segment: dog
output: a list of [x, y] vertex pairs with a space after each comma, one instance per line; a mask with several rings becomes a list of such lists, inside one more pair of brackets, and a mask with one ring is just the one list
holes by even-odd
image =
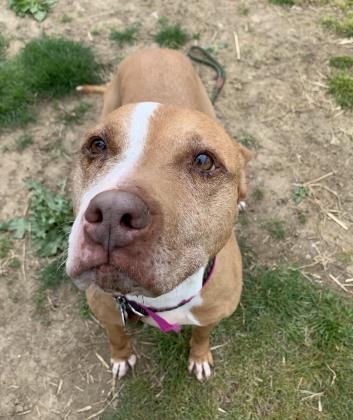
[[164, 332], [179, 331], [182, 325], [192, 325], [188, 369], [200, 382], [209, 379], [212, 373], [213, 359], [209, 342], [212, 329], [224, 318], [230, 316], [238, 305], [242, 288], [242, 262], [233, 227], [238, 213], [238, 205], [246, 196], [245, 167], [252, 153], [229, 137], [216, 119], [214, 111], [203, 85], [187, 56], [173, 50], [155, 48], [139, 51], [130, 55], [119, 64], [115, 77], [107, 86], [81, 86], [78, 91], [104, 93], [104, 103], [100, 121], [88, 134], [82, 146], [73, 177], [72, 188], [75, 219], [70, 235], [66, 271], [78, 287], [85, 290], [90, 309], [106, 330], [110, 344], [113, 376], [120, 379], [135, 365], [136, 358], [125, 330], [126, 319], [137, 319], [159, 328]]

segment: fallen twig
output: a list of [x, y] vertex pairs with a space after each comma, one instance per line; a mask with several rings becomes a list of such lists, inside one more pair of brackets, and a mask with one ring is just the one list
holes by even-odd
[[330, 212], [328, 212], [326, 213], [329, 218], [330, 218], [340, 226], [344, 229], [347, 230], [348, 230], [348, 227], [341, 221], [335, 216]]
[[234, 40], [235, 44], [236, 53], [237, 57], [237, 60], [240, 60], [241, 58], [240, 54], [240, 50], [239, 39], [236, 31], [233, 31]]

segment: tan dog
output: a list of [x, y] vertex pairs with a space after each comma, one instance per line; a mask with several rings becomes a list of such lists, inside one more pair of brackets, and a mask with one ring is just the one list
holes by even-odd
[[188, 59], [180, 53], [164, 49], [149, 49], [132, 54], [120, 64], [117, 74], [107, 87], [81, 87], [81, 90], [105, 92], [101, 122], [87, 135], [73, 179], [76, 218], [70, 235], [67, 272], [79, 287], [87, 289], [87, 298], [91, 310], [106, 329], [110, 343], [114, 375], [121, 378], [136, 361], [123, 322], [132, 315], [165, 331], [178, 331], [180, 325], [194, 325], [190, 346], [189, 371], [194, 371], [199, 381], [210, 378], [213, 361], [209, 343], [209, 336], [214, 326], [222, 319], [231, 315], [238, 305], [242, 286], [242, 263], [233, 228], [237, 212], [237, 203], [245, 197], [246, 189], [244, 167], [251, 154], [230, 138], [215, 119], [213, 108], [201, 82]]

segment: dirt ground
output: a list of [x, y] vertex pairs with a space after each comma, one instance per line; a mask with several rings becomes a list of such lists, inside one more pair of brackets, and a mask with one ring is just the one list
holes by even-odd
[[[83, 1], [58, 0], [48, 18], [41, 25], [30, 18], [20, 19], [7, 9], [5, 0], [0, 0], [0, 29], [10, 41], [8, 53], [11, 57], [30, 39], [42, 34], [61, 35], [86, 42], [108, 69], [113, 69], [120, 59], [130, 52], [153, 44], [152, 37], [159, 16], [167, 16], [172, 21], [179, 21], [191, 32], [201, 32], [200, 44], [218, 48], [217, 58], [225, 65], [227, 76], [225, 88], [216, 105], [217, 116], [232, 136], [253, 136], [252, 147], [256, 155], [249, 166], [249, 183], [251, 187], [246, 213], [236, 229], [261, 264], [272, 265], [283, 263], [300, 266], [306, 276], [340, 290], [337, 283], [353, 277], [353, 191], [351, 187], [353, 171], [353, 129], [351, 112], [343, 112], [327, 94], [324, 85], [329, 72], [328, 59], [334, 55], [353, 53], [353, 43], [341, 45], [339, 39], [322, 28], [318, 20], [331, 11], [323, 6], [286, 9], [270, 5], [264, 1], [209, 0], [189, 2], [165, 0], [118, 2], [113, 0]], [[35, 273], [39, 263], [32, 255], [28, 245], [20, 242], [13, 251], [22, 260], [26, 254], [25, 270], [16, 271], [3, 268], [0, 285], [0, 418], [51, 419], [85, 419], [105, 408], [111, 384], [111, 374], [96, 355], [109, 362], [108, 348], [103, 330], [92, 320], [82, 320], [79, 315], [76, 290], [68, 284], [50, 297], [49, 310], [45, 319], [35, 312], [34, 298], [38, 285]], [[28, 203], [28, 191], [23, 187], [22, 178], [29, 177], [53, 187], [66, 178], [83, 135], [97, 118], [101, 105], [100, 97], [82, 98], [93, 105], [80, 124], [66, 127], [57, 121], [58, 109], [68, 109], [83, 100], [78, 95], [71, 98], [41, 105], [37, 122], [29, 125], [25, 130], [33, 135], [36, 142], [21, 154], [10, 149], [2, 153], [0, 164], [0, 220], [25, 214]], [[119, 28], [136, 22], [141, 22], [140, 38], [135, 45], [121, 49], [109, 39], [110, 27]], [[263, 225], [275, 218], [284, 220], [286, 235], [285, 240], [275, 240]], [[293, 200], [293, 184], [308, 183], [312, 194], [297, 206]], [[22, 128], [5, 132], [1, 137], [1, 146], [11, 146], [23, 132]], [[207, 68], [198, 69], [210, 92], [213, 74]], [[240, 57], [238, 61], [234, 41], [234, 30], [239, 37]], [[257, 201], [251, 191], [264, 191], [263, 199]], [[62, 23], [63, 14], [71, 18], [71, 22]], [[242, 6], [249, 9], [248, 15], [241, 15]], [[298, 219], [304, 215], [306, 223], [302, 224]], [[98, 35], [91, 35], [92, 30], [100, 31]]]

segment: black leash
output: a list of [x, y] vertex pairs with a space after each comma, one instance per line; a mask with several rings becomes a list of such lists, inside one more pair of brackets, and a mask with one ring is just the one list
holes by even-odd
[[225, 83], [226, 77], [225, 71], [222, 65], [215, 59], [204, 49], [198, 46], [192, 46], [187, 54], [190, 59], [194, 61], [208, 66], [214, 69], [217, 74], [216, 79], [215, 85], [211, 96], [211, 100], [212, 104], [214, 104], [220, 93]]

